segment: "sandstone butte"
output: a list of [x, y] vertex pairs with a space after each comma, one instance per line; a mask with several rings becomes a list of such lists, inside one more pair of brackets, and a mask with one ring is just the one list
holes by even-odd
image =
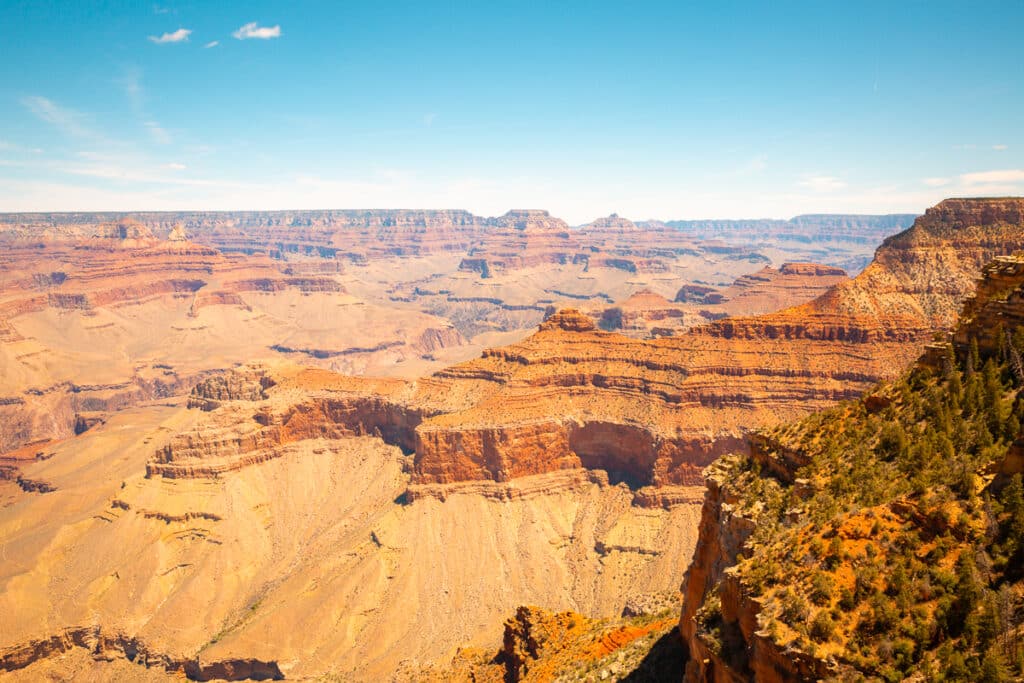
[[[684, 596], [679, 628], [690, 655], [685, 671], [685, 681], [734, 681], [751, 679], [782, 682], [819, 679], [852, 680], [864, 675], [849, 663], [859, 661], [851, 652], [852, 633], [841, 633], [816, 653], [801, 643], [779, 644], [771, 634], [772, 616], [763, 596], [752, 595], [737, 564], [752, 553], [748, 542], [759, 524], [760, 498], [751, 492], [749, 482], [740, 483], [724, 461], [710, 467], [697, 547], [683, 585]], [[974, 293], [965, 300], [958, 322], [946, 341], [929, 345], [916, 364], [937, 369], [947, 364], [950, 342], [961, 357], [967, 357], [973, 344], [985, 357], [1003, 353], [999, 333], [1024, 325], [1024, 254], [997, 257], [980, 269]], [[933, 536], [943, 528], [945, 518], [926, 515], [923, 500], [902, 498], [837, 516], [828, 524], [843, 538], [845, 552], [862, 559], [865, 545], [892, 534], [895, 548], [909, 529]], [[787, 487], [809, 486], [811, 482], [795, 478], [812, 456], [804, 452], [799, 441], [805, 426], [797, 424], [793, 433], [771, 432], [757, 435], [746, 458]], [[970, 215], [952, 211], [947, 201], [927, 216], [928, 224], [949, 223], [962, 238], [950, 241], [963, 247], [963, 232], [975, 234], [980, 243], [1005, 245], [1012, 235], [999, 229], [982, 232], [973, 226], [1001, 220], [1019, 225], [1024, 218], [1024, 201], [976, 202]], [[985, 483], [1024, 472], [1024, 435], [1020, 435], [982, 475]], [[723, 646], [701, 626], [698, 614], [713, 598], [719, 602], [723, 630], [735, 634], [737, 640], [727, 647], [739, 656], [723, 655]], [[965, 548], [972, 556], [993, 541], [969, 535], [958, 537], [954, 545]], [[928, 312], [946, 311], [941, 297], [927, 297]], [[1020, 596], [1020, 580], [1008, 577], [1002, 588]], [[789, 540], [787, 558], [803, 556], [807, 548], [793, 549], [795, 543]], [[956, 276], [939, 281], [947, 285], [942, 295], [955, 290]], [[1013, 615], [1002, 628], [1012, 632], [1019, 623]], [[882, 395], [871, 395], [879, 407], [893, 400]], [[844, 562], [837, 568], [852, 580], [854, 574]], [[951, 264], [950, 251], [943, 251], [944, 263]], [[871, 269], [875, 283], [882, 278], [876, 269]], [[1016, 375], [1024, 376], [1017, 357]], [[871, 529], [880, 525], [885, 531], [880, 534]], [[813, 540], [822, 541], [813, 531], [809, 533]], [[967, 253], [982, 254], [975, 247]], [[801, 580], [794, 571], [792, 581]]]

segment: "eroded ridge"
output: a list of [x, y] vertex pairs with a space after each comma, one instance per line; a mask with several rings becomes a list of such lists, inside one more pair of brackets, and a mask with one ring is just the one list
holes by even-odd
[[108, 661], [114, 657], [120, 657], [147, 669], [155, 668], [196, 681], [226, 680], [231, 681], [256, 680], [284, 680], [284, 675], [276, 662], [256, 659], [230, 659], [202, 663], [199, 657], [178, 657], [154, 651], [139, 639], [121, 634], [108, 634], [98, 626], [65, 629], [60, 633], [0, 651], [0, 671], [16, 671], [30, 666], [38, 661], [77, 649], [86, 651], [97, 661]]

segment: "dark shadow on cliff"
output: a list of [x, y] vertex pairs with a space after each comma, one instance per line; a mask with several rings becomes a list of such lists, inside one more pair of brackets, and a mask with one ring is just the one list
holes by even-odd
[[636, 668], [620, 680], [631, 683], [673, 683], [682, 681], [687, 658], [687, 652], [680, 634], [677, 628], [672, 628], [657, 641]]

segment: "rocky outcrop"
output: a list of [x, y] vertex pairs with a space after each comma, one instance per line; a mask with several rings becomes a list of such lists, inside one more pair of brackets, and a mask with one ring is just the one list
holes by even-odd
[[597, 233], [599, 232], [626, 233], [639, 231], [638, 226], [631, 221], [614, 213], [608, 216], [596, 219], [590, 223], [579, 228], [580, 231], [585, 232]]
[[[416, 447], [416, 429], [424, 417], [423, 409], [404, 404], [399, 394], [405, 383], [383, 381], [365, 384], [360, 392], [345, 388], [347, 384], [359, 385], [357, 381], [318, 371], [301, 371], [276, 378], [258, 367], [226, 373], [196, 385], [188, 405], [210, 413], [210, 417], [189, 430], [174, 436], [147, 464], [147, 477], [184, 478], [210, 477], [283, 456], [291, 452], [289, 445], [312, 439], [339, 439], [352, 436], [373, 435], [409, 453]], [[274, 396], [274, 388], [283, 395], [283, 401]]]
[[[531, 682], [573, 680], [586, 671], [596, 680], [672, 680], [680, 667], [683, 654], [677, 633], [671, 630], [662, 610], [644, 611], [609, 620], [593, 620], [571, 610], [557, 613], [533, 606], [520, 606], [512, 617], [505, 621], [502, 645], [496, 656], [467, 649], [460, 652], [448, 667], [435, 667], [398, 677], [432, 682], [455, 681]], [[649, 596], [648, 603], [661, 604], [660, 596]]]
[[119, 240], [153, 240], [154, 236], [151, 230], [137, 220], [128, 218], [100, 225], [93, 235], [93, 238]]
[[596, 329], [594, 322], [588, 317], [584, 315], [575, 309], [565, 309], [547, 317], [544, 322], [540, 325], [540, 331], [592, 332]]
[[525, 679], [530, 672], [531, 665], [538, 660], [551, 655], [547, 650], [563, 646], [569, 631], [581, 620], [581, 616], [568, 612], [554, 614], [535, 607], [525, 606], [519, 608], [514, 616], [505, 622], [501, 657], [505, 660], [511, 682]]
[[1020, 289], [1024, 281], [1024, 254], [997, 258], [985, 267], [978, 282], [976, 294], [968, 299], [960, 316], [963, 323], [954, 336], [954, 342], [963, 350], [967, 350], [972, 339], [982, 352], [990, 355], [1002, 350], [1001, 345], [1007, 346], [1007, 332], [1024, 323], [1024, 292]]
[[1024, 199], [949, 199], [927, 210], [910, 229], [887, 239], [877, 251], [874, 261], [855, 279], [840, 286], [806, 306], [817, 311], [883, 318], [902, 317], [916, 318], [932, 329], [951, 329], [963, 301], [974, 292], [975, 282], [983, 267], [997, 256], [1011, 254], [1024, 248], [1020, 217]]
[[494, 221], [498, 225], [506, 226], [519, 231], [547, 232], [552, 231], [563, 233], [568, 231], [568, 225], [560, 219], [550, 216], [549, 212], [544, 210], [519, 210], [513, 209]]
[[226, 401], [259, 401], [267, 398], [267, 390], [276, 384], [263, 368], [256, 367], [237, 369], [215, 375], [196, 384], [191, 391], [188, 404], [189, 408], [199, 408], [205, 411], [216, 410]]
[[202, 663], [199, 657], [180, 657], [154, 651], [137, 638], [120, 634], [109, 634], [97, 626], [66, 629], [60, 633], [0, 651], [0, 671], [14, 671], [25, 668], [42, 659], [57, 656], [76, 648], [84, 649], [98, 661], [110, 660], [115, 657], [121, 657], [145, 667], [162, 669], [169, 674], [183, 676], [192, 681], [226, 680], [231, 681], [256, 680], [284, 680], [284, 675], [276, 662], [256, 659], [232, 659]]
[[[756, 516], [745, 514], [735, 496], [728, 497], [722, 485], [728, 483], [729, 469], [723, 461], [705, 471], [707, 490], [702, 510], [697, 547], [683, 582], [683, 606], [678, 628], [689, 650], [685, 676], [688, 681], [713, 681], [717, 683], [737, 683], [753, 678], [748, 659], [737, 660], [724, 658], [721, 649], [712, 647], [699, 631], [701, 624], [697, 617], [698, 611], [726, 580], [726, 571], [737, 562], [748, 539], [756, 527]], [[727, 622], [733, 639], [737, 638], [736, 602], [729, 602], [733, 618]], [[747, 612], [746, 622], [751, 622], [756, 613], [756, 605], [753, 612]], [[736, 653], [745, 657], [747, 651], [740, 649]]]
[[713, 304], [722, 303], [726, 296], [714, 288], [706, 285], [687, 284], [682, 286], [678, 291], [675, 297], [674, 301], [678, 303]]

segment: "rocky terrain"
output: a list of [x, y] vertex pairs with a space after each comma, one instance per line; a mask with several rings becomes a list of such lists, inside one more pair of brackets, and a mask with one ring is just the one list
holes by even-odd
[[[528, 334], [552, 308], [595, 302], [604, 306], [651, 287], [670, 297], [694, 277], [726, 285], [770, 258], [747, 249], [704, 248], [700, 239], [663, 225], [641, 227], [615, 216], [576, 230], [543, 211], [511, 211], [499, 218], [483, 218], [459, 211], [327, 211], [323, 212], [100, 214], [6, 214], [0, 221], [0, 453], [68, 437], [123, 407], [183, 393], [209, 371], [246, 361], [282, 359], [354, 374], [386, 374], [412, 378], [479, 354], [485, 347], [510, 343]], [[756, 313], [773, 295], [738, 298], [730, 314]], [[777, 288], [786, 304], [809, 299], [817, 289], [809, 284], [806, 288]], [[676, 329], [706, 319], [686, 314], [673, 320]], [[863, 253], [868, 247], [851, 240], [849, 250]]]
[[[687, 680], [807, 680], [851, 673], [834, 662], [835, 647], [822, 645], [814, 629], [815, 605], [823, 604], [811, 578], [801, 585], [799, 623], [785, 613], [786, 605], [765, 607], [745, 585], [736, 586], [737, 567], [749, 571], [752, 582], [764, 582], [762, 567], [770, 562], [779, 600], [797, 600], [782, 594], [801, 555], [792, 553], [788, 533], [803, 533], [807, 499], [822, 491], [813, 502], [824, 508], [848, 489], [806, 480], [809, 456], [793, 445], [792, 428], [810, 449], [838, 456], [830, 444], [843, 442], [831, 433], [817, 434], [823, 419], [815, 414], [793, 428], [779, 427], [756, 433], [751, 448], [739, 448], [706, 470], [708, 490], [703, 507], [699, 541], [684, 587], [684, 604], [680, 627], [689, 657]], [[866, 272], [808, 304], [758, 318], [722, 322], [690, 331], [696, 337], [757, 339], [788, 334], [795, 340], [812, 332], [813, 327], [784, 330], [781, 321], [799, 314], [821, 322], [833, 317], [835, 327], [824, 326], [813, 331], [823, 348], [838, 340], [876, 339], [869, 356], [888, 353], [889, 368], [875, 377], [900, 376], [917, 355], [946, 357], [931, 340], [966, 299], [965, 324], [955, 336], [960, 354], [970, 351], [969, 336], [977, 349], [1004, 349], [1010, 369], [1014, 356], [995, 329], [1019, 319], [1018, 291], [1024, 269], [1017, 259], [995, 255], [1023, 248], [1024, 224], [1021, 219], [1022, 200], [990, 201], [947, 201], [921, 217], [910, 231], [885, 242]], [[578, 637], [562, 636], [552, 651], [536, 656], [535, 670], [558, 671], [562, 647], [574, 652], [571, 642], [589, 642], [601, 628]], [[881, 469], [869, 475], [859, 469], [843, 475], [843, 487], [906, 481], [900, 474]], [[857, 402], [858, 410], [876, 415], [875, 430], [888, 419], [892, 396], [884, 391]], [[1021, 461], [1012, 437], [1002, 443], [1000, 471], [1011, 474]], [[829, 582], [832, 628], [838, 632], [839, 586], [847, 579], [840, 574]], [[850, 538], [873, 538], [880, 533], [869, 526], [842, 532], [845, 548]], [[903, 263], [916, 263], [921, 275], [943, 271], [941, 289], [924, 277], [918, 279]], [[851, 427], [849, 448], [872, 443], [871, 435]], [[762, 525], [778, 530], [781, 540], [763, 551]], [[455, 659], [453, 677], [479, 676], [480, 668], [466, 670], [466, 661]], [[978, 289], [968, 273], [987, 257], [996, 259], [989, 266], [973, 271], [985, 275]], [[651, 649], [651, 661], [673, 660], [672, 648]], [[817, 547], [831, 547], [827, 528], [825, 538], [811, 543], [811, 552], [826, 557]], [[841, 628], [864, 631], [876, 627], [853, 620]], [[498, 653], [490, 662], [509, 668], [509, 659]], [[781, 610], [789, 628], [771, 626]], [[885, 281], [885, 296], [874, 297], [871, 289]], [[852, 396], [874, 387], [874, 382], [860, 385]], [[868, 667], [858, 671], [876, 675], [886, 670]], [[860, 330], [849, 323], [855, 309]], [[583, 680], [597, 680], [597, 672], [589, 671]], [[574, 680], [564, 671], [555, 676], [560, 680]], [[907, 520], [907, 508], [892, 507]], [[850, 351], [845, 364], [862, 354]], [[892, 635], [885, 651], [892, 658]], [[622, 657], [635, 663], [624, 646]], [[803, 650], [807, 638], [818, 640]], [[833, 465], [844, 471], [841, 459]], [[737, 380], [721, 380], [724, 387]], [[838, 311], [827, 316], [829, 305]], [[983, 665], [980, 657], [971, 666]]]
[[[596, 616], [618, 616], [631, 597], [676, 589], [675, 567], [693, 550], [700, 492], [668, 507], [634, 507], [632, 491], [598, 476], [567, 472], [427, 496], [409, 496], [408, 456], [376, 437], [297, 431], [268, 458], [254, 457], [241, 468], [171, 473], [152, 466], [187, 443], [198, 421], [244, 404], [260, 412], [247, 399], [224, 400], [222, 406], [137, 408], [115, 414], [107, 422], [21, 466], [23, 479], [45, 483], [47, 492], [25, 491], [14, 481], [0, 481], [3, 576], [0, 666], [12, 680], [36, 680], [47, 671], [67, 671], [60, 657], [91, 654], [75, 660], [84, 675], [111, 676], [106, 660], [134, 662], [131, 676], [216, 669], [234, 661], [275, 668], [290, 680], [333, 674], [344, 679], [378, 680], [402, 668], [448, 659], [461, 646], [488, 647], [507, 615], [522, 603], [537, 603]], [[305, 370], [266, 389], [268, 396], [314, 392], [312, 370]], [[246, 449], [248, 441], [231, 437], [194, 445], [211, 456], [231, 440]], [[139, 647], [104, 646], [99, 662], [93, 644], [98, 636]]]
[[[5, 314], [4, 345], [33, 344], [82, 354], [79, 336], [64, 344], [52, 329], [77, 330], [96, 316], [113, 331], [91, 343], [92, 359], [33, 365], [12, 354], [22, 373], [54, 373], [48, 381], [24, 379], [2, 408], [25, 416], [35, 395], [23, 387], [53, 387], [67, 371], [69, 410], [30, 413], [69, 419], [43, 443], [26, 428], [0, 460], [0, 611], [0, 670], [16, 681], [73, 671], [80, 676], [375, 680], [440, 675], [450, 663], [468, 676], [566, 677], [580, 655], [611, 677], [679, 661], [664, 604], [648, 609], [653, 596], [673, 596], [697, 544], [706, 466], [723, 454], [745, 450], [750, 428], [772, 427], [861, 394], [881, 380], [895, 378], [955, 316], [983, 262], [1024, 247], [1019, 203], [958, 200], [941, 204], [877, 250], [873, 264], [851, 279], [831, 265], [739, 258], [743, 250], [669, 247], [678, 229], [632, 223], [616, 216], [573, 229], [542, 212], [513, 212], [495, 220], [454, 212], [328, 212], [306, 215], [243, 214], [204, 229], [226, 241], [214, 246], [183, 218], [70, 222], [46, 228], [43, 250], [68, 251], [60, 269], [26, 255], [11, 258], [8, 302], [41, 301], [29, 282], [45, 285], [45, 305]], [[610, 302], [716, 289], [722, 300], [674, 302], [681, 306], [720, 306], [725, 318], [680, 326], [672, 336], [641, 339], [606, 330], [576, 306], [618, 281]], [[73, 403], [82, 367], [106, 371], [108, 354], [124, 364], [88, 387], [107, 387], [139, 365], [189, 378], [161, 393], [110, 405]], [[320, 251], [329, 221], [352, 221], [351, 234], [402, 234], [408, 255], [368, 250], [356, 259]], [[497, 280], [502, 292], [525, 291], [535, 328], [503, 296], [479, 310], [454, 290], [428, 289], [442, 282], [461, 282], [473, 294]], [[587, 299], [533, 295], [569, 276], [591, 288]], [[467, 310], [508, 313], [488, 333], [468, 326]], [[721, 274], [715, 281], [665, 276], [685, 271], [692, 258]], [[169, 255], [195, 249], [209, 261], [192, 272]], [[739, 308], [802, 300], [783, 311], [738, 316]], [[168, 328], [205, 325], [175, 338], [166, 357], [157, 353]], [[551, 256], [573, 239], [586, 246], [586, 260]], [[118, 262], [87, 278], [90, 249]], [[29, 227], [11, 227], [2, 238], [20, 246]], [[294, 247], [272, 248], [270, 235], [295, 234]], [[203, 283], [185, 292], [163, 283], [180, 280]], [[426, 308], [443, 300], [454, 307], [430, 313]]]
[[439, 357], [468, 344], [448, 321], [420, 312], [378, 306], [349, 294], [336, 269], [288, 266], [265, 257], [230, 254], [188, 241], [179, 228], [160, 240], [141, 222], [125, 220], [70, 234], [57, 230], [34, 236], [12, 231], [0, 235], [0, 454], [34, 443], [66, 438], [110, 412], [145, 401], [185, 394], [204, 374], [246, 359], [284, 356], [349, 371], [388, 369], [400, 361]]
[[864, 398], [794, 424], [758, 434], [749, 455], [727, 457], [711, 468], [697, 551], [687, 576], [680, 629], [690, 649], [686, 680], [800, 680], [835, 677], [845, 680], [865, 676], [894, 681], [941, 671], [945, 680], [1000, 681], [1020, 677], [1020, 521], [1022, 513], [1020, 474], [1022, 351], [1024, 312], [1024, 257], [1001, 257], [988, 265], [949, 342], [932, 346], [909, 373]]
[[719, 288], [696, 284], [687, 284], [680, 288], [672, 301], [648, 289], [641, 290], [614, 306], [588, 312], [602, 329], [619, 332], [638, 338], [673, 335], [694, 326], [727, 317], [758, 315], [776, 311], [813, 300], [838, 283], [849, 278], [841, 268], [810, 263], [784, 263], [778, 268], [766, 266], [753, 273], [739, 277], [729, 287]]
[[596, 329], [588, 318], [570, 310], [551, 316], [535, 335], [516, 345], [487, 351], [478, 359], [446, 369], [418, 385], [418, 401], [441, 393], [447, 403], [441, 414], [426, 419], [417, 429], [415, 475], [423, 483], [509, 478], [578, 466], [603, 469], [636, 487], [700, 483], [700, 468], [744, 443], [744, 430], [784, 421], [842, 399], [858, 396], [878, 381], [893, 378], [921, 353], [936, 332], [948, 327], [985, 262], [1000, 254], [1024, 248], [1019, 201], [977, 202], [953, 200], [928, 211], [911, 229], [884, 242], [871, 265], [855, 278], [841, 282], [808, 304], [761, 316], [723, 319], [662, 339], [636, 340]]
[[[677, 229], [655, 221], [638, 225], [614, 215], [574, 229], [545, 211], [515, 210], [495, 218], [479, 217], [463, 211], [335, 211], [99, 214], [0, 214], [0, 236], [88, 237], [101, 226], [132, 218], [163, 239], [174, 233], [226, 253], [265, 257], [287, 264], [294, 274], [346, 274], [341, 278], [354, 295], [388, 306], [407, 307], [449, 319], [467, 339], [483, 334], [497, 335], [536, 326], [549, 306], [613, 304], [646, 287], [670, 299], [682, 285], [694, 283], [726, 288], [737, 278], [766, 265], [817, 258], [833, 265], [863, 267], [880, 238], [910, 224], [913, 216], [862, 218], [865, 235], [839, 228], [848, 218], [828, 217], [804, 227], [805, 241], [776, 242], [768, 232], [755, 248], [746, 243], [727, 244], [711, 231]], [[496, 336], [490, 343], [506, 341]], [[824, 251], [814, 244], [828, 244]]]

